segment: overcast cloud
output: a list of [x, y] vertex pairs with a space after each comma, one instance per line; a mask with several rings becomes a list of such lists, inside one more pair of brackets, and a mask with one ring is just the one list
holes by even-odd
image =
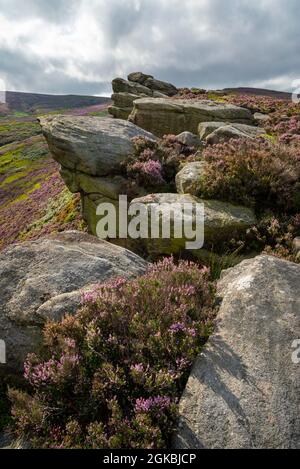
[[110, 94], [110, 81], [117, 76], [125, 77], [131, 71], [143, 71], [172, 82], [178, 86], [198, 86], [208, 88], [220, 88], [232, 86], [256, 86], [291, 91], [293, 80], [300, 78], [300, 30], [299, 26], [300, 10], [300, 0], [103, 0], [0, 0], [0, 78], [7, 82], [7, 89], [32, 92], [90, 94]]

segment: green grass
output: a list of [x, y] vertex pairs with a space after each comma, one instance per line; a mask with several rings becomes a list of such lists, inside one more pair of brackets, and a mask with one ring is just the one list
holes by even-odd
[[92, 112], [88, 115], [90, 116], [101, 117], [105, 117], [109, 116], [109, 114], [107, 110], [103, 110], [105, 111]]

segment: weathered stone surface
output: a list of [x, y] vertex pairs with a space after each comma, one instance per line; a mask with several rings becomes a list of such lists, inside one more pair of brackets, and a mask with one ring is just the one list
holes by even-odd
[[198, 127], [198, 133], [201, 140], [205, 140], [207, 136], [214, 132], [216, 130], [226, 125], [226, 123], [222, 122], [217, 122], [211, 121], [209, 122], [201, 122]]
[[134, 108], [128, 120], [160, 137], [169, 133], [177, 135], [182, 132], [187, 131], [197, 134], [198, 128], [200, 122], [214, 121], [237, 122], [248, 124], [253, 123], [253, 117], [249, 110], [229, 104], [222, 104], [204, 100], [195, 102], [190, 100], [178, 99], [142, 98], [134, 101]]
[[116, 276], [135, 276], [144, 272], [146, 264], [140, 257], [128, 251], [84, 233], [76, 232], [67, 232], [53, 236], [12, 246], [3, 251], [0, 256], [0, 338], [5, 341], [7, 350], [7, 365], [0, 365], [1, 368], [10, 369], [16, 371], [20, 370], [27, 354], [38, 347], [41, 337], [41, 329], [46, 319], [60, 319], [64, 313], [73, 313], [80, 305], [80, 289]]
[[228, 136], [232, 135], [232, 138], [248, 137], [255, 138], [264, 134], [265, 130], [260, 127], [256, 127], [256, 126], [238, 123], [231, 123], [229, 124], [225, 122], [203, 122], [199, 124], [198, 131], [200, 139], [209, 141], [215, 139], [217, 144], [218, 137], [220, 140], [223, 135], [225, 140], [228, 139]]
[[78, 172], [73, 172], [66, 169], [62, 169], [60, 173], [66, 184], [72, 193], [82, 192], [87, 195], [92, 194], [100, 194], [112, 199], [117, 199], [124, 189], [126, 183], [126, 179], [119, 175], [108, 177], [97, 177], [88, 175], [84, 173]]
[[[214, 200], [206, 200], [200, 199], [189, 194], [183, 194], [164, 193], [160, 194], [152, 194], [132, 200], [132, 203], [141, 203], [147, 206], [149, 217], [152, 215], [156, 219], [163, 220], [168, 212], [169, 205], [171, 205], [173, 211], [171, 215], [172, 224], [176, 220], [180, 219], [183, 204], [189, 204], [204, 203], [205, 218], [204, 229], [205, 245], [208, 243], [216, 243], [228, 238], [230, 239], [233, 235], [244, 231], [256, 222], [255, 216], [252, 210], [244, 207], [234, 205], [227, 203]], [[183, 233], [182, 238], [174, 238], [174, 232], [171, 228], [170, 238], [150, 239], [144, 240], [144, 244], [148, 252], [154, 255], [177, 253], [185, 249], [188, 240]], [[195, 215], [185, 217], [195, 224]], [[197, 250], [189, 252], [197, 257]]]
[[100, 216], [97, 216], [97, 207], [101, 204], [109, 203], [116, 207], [116, 213], [118, 213], [118, 202], [116, 199], [112, 199], [104, 195], [100, 194], [90, 194], [88, 195], [84, 194], [81, 198], [82, 216], [88, 226], [89, 233], [90, 233], [96, 236], [97, 234], [97, 224], [100, 219]]
[[60, 115], [40, 118], [43, 133], [46, 138], [51, 152], [54, 158], [65, 168], [75, 171], [80, 171], [95, 176], [104, 176], [110, 174], [112, 170], [118, 168], [120, 164], [133, 150], [132, 138], [140, 135], [152, 139], [156, 139], [153, 135], [127, 121], [109, 118], [64, 116]]
[[108, 113], [113, 117], [117, 119], [120, 119], [127, 120], [132, 111], [133, 108], [131, 107], [120, 108], [116, 106], [112, 105], [108, 107]]
[[176, 87], [170, 83], [158, 80], [154, 78], [148, 78], [144, 83], [144, 85], [154, 91], [158, 91], [168, 96], [172, 96], [177, 95], [178, 91]]
[[128, 75], [128, 80], [132, 82], [136, 82], [142, 84], [143, 86], [147, 79], [151, 78], [151, 79], [155, 78], [151, 75], [148, 75], [141, 72], [133, 72]]
[[114, 93], [118, 93], [122, 92], [140, 95], [141, 94], [147, 95], [148, 96], [152, 96], [153, 94], [152, 90], [147, 87], [135, 82], [128, 81], [121, 78], [117, 78], [112, 81], [112, 85], [113, 91]]
[[133, 102], [137, 99], [141, 98], [141, 95], [129, 93], [123, 93], [125, 92], [121, 93], [114, 93], [111, 97], [116, 107], [125, 108], [132, 108], [133, 106]]
[[230, 125], [225, 125], [218, 128], [206, 137], [206, 142], [209, 144], [217, 144], [224, 141], [228, 141], [232, 139], [246, 138], [250, 139], [254, 139], [262, 136], [266, 133], [264, 129], [260, 127], [256, 127], [242, 124], [232, 124]]
[[218, 286], [218, 294], [222, 300], [218, 317], [217, 328], [195, 364], [180, 403], [180, 416], [179, 427], [174, 442], [175, 448], [300, 448], [300, 384], [299, 365], [292, 358], [293, 349], [292, 343], [300, 338], [300, 266], [271, 256], [258, 256], [224, 272]]
[[202, 146], [201, 140], [200, 140], [198, 136], [190, 132], [185, 131], [175, 137], [180, 142], [188, 146], [193, 146], [197, 148], [198, 147]]
[[254, 114], [254, 120], [259, 124], [263, 124], [267, 122], [270, 118], [268, 114], [265, 114], [257, 112], [255, 113]]
[[169, 97], [165, 94], [161, 92], [157, 91], [154, 90], [153, 93], [153, 97], [156, 98], [167, 98]]
[[177, 192], [180, 194], [185, 194], [198, 195], [200, 190], [201, 183], [201, 179], [205, 170], [207, 163], [204, 161], [196, 161], [185, 164], [183, 168], [177, 173], [176, 178], [176, 182]]

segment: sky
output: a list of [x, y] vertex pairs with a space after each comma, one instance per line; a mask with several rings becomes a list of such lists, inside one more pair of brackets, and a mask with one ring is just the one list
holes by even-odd
[[80, 0], [0, 0], [0, 82], [4, 82], [7, 90], [61, 94], [109, 95], [111, 91], [111, 80], [118, 76], [125, 78], [131, 71], [142, 71], [181, 87], [194, 86], [209, 89], [242, 86], [250, 86], [289, 91], [293, 90], [293, 80], [300, 80], [300, 0]]

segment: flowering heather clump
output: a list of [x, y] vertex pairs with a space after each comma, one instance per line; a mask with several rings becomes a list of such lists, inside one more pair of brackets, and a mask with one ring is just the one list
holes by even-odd
[[33, 355], [29, 356], [25, 365], [25, 376], [32, 389], [31, 394], [10, 390], [17, 435], [26, 437], [34, 447], [53, 448], [162, 448], [168, 445], [176, 422], [178, 401], [185, 384], [191, 365], [211, 332], [214, 315], [213, 310], [213, 286], [209, 280], [209, 270], [185, 261], [175, 265], [172, 259], [166, 259], [152, 267], [145, 276], [133, 280], [117, 279], [94, 287], [92, 291], [84, 294], [82, 309], [74, 316], [68, 316], [60, 323], [50, 323], [45, 327], [44, 352], [43, 359]]
[[259, 212], [268, 208], [275, 211], [282, 210], [287, 213], [296, 213], [300, 208], [300, 154], [299, 147], [274, 144], [261, 140], [256, 141], [240, 139], [221, 144], [210, 146], [204, 150], [203, 157], [208, 163], [204, 178], [201, 183], [201, 196], [218, 199], [253, 207]]
[[138, 161], [134, 163], [127, 166], [127, 172], [128, 176], [136, 179], [139, 185], [146, 186], [154, 186], [165, 183], [162, 174], [162, 167], [161, 162], [149, 159], [148, 161]]
[[[123, 165], [123, 169], [126, 175], [129, 179], [129, 183], [136, 184], [141, 187], [152, 189], [157, 187], [161, 191], [170, 190], [170, 185], [174, 184], [175, 176], [179, 168], [181, 162], [186, 160], [195, 153], [195, 148], [187, 146], [177, 141], [176, 136], [172, 135], [167, 135], [157, 141], [150, 140], [142, 137], [136, 137], [132, 139], [134, 146], [134, 152]], [[133, 196], [137, 195], [133, 193]]]
[[281, 121], [274, 127], [274, 131], [279, 137], [279, 142], [286, 144], [300, 144], [300, 113], [298, 116], [294, 116], [289, 119]]
[[257, 225], [248, 230], [246, 237], [246, 243], [249, 250], [262, 250], [267, 253], [295, 262], [300, 262], [293, 248], [293, 239], [300, 236], [300, 213], [297, 214], [292, 216], [282, 215], [275, 216], [271, 214], [265, 214], [259, 221]]

